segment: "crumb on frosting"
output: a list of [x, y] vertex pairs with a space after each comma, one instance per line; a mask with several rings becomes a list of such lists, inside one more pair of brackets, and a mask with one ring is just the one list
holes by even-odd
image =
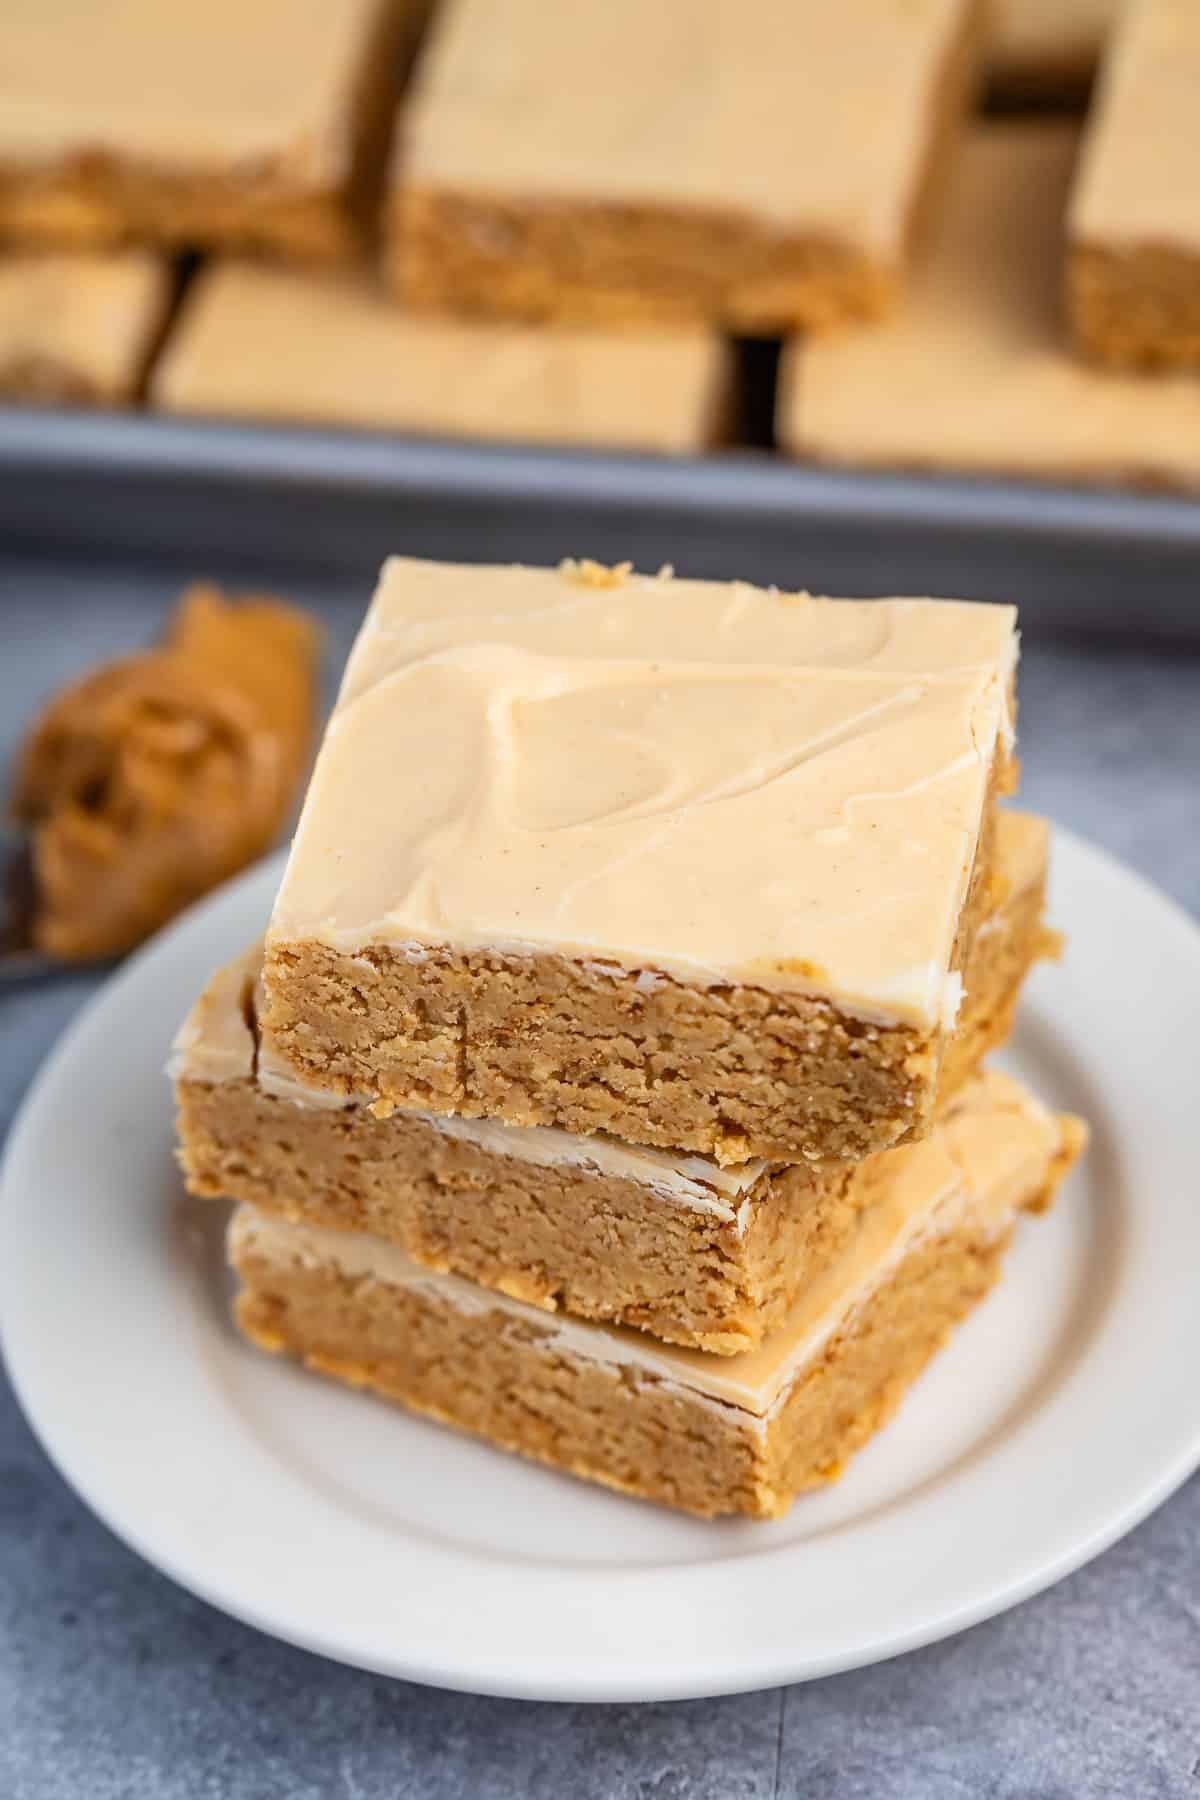
[[558, 566], [558, 572], [563, 578], [583, 586], [600, 589], [610, 589], [620, 587], [627, 581], [633, 570], [633, 562], [627, 561], [611, 566], [600, 563], [592, 559], [564, 558]]
[[812, 981], [820, 981], [826, 978], [826, 972], [816, 963], [807, 958], [788, 958], [772, 959], [771, 965], [781, 973], [791, 974]]

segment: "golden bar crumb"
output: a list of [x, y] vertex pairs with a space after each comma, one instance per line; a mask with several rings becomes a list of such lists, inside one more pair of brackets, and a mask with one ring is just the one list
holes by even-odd
[[593, 6], [544, 6], [537, 0], [448, 0], [438, 14], [401, 124], [390, 217], [390, 267], [397, 286], [416, 304], [542, 319], [616, 321], [697, 318], [742, 331], [825, 325], [886, 310], [894, 297], [923, 188], [969, 91], [981, 10], [970, 0], [844, 0], [838, 5], [727, 4], [727, 0], [612, 0]]
[[743, 1355], [719, 1357], [657, 1343], [647, 1335], [548, 1314], [412, 1262], [398, 1246], [362, 1234], [323, 1231], [242, 1206], [230, 1226], [229, 1255], [243, 1285], [235, 1311], [240, 1328], [261, 1349], [295, 1355], [312, 1368], [572, 1474], [703, 1516], [739, 1513], [763, 1519], [783, 1514], [799, 1493], [837, 1477], [850, 1456], [882, 1425], [950, 1330], [989, 1290], [1019, 1212], [1043, 1208], [1085, 1142], [1080, 1121], [1050, 1113], [1011, 1080], [993, 1073], [974, 1083], [926, 1141], [877, 1161], [882, 1179], [838, 1257], [808, 1286], [764, 1345]]
[[682, 452], [705, 449], [729, 431], [732, 380], [728, 349], [716, 335], [699, 327], [618, 333], [411, 317], [364, 274], [325, 273], [220, 261], [195, 282], [153, 380], [152, 401], [164, 410], [353, 425], [451, 436]]
[[[804, 1166], [751, 1163], [726, 1171], [709, 1159], [629, 1146], [609, 1138], [404, 1111], [376, 1120], [366, 1106], [279, 1082], [258, 1068], [255, 991], [262, 959], [257, 945], [214, 977], [180, 1032], [173, 1056], [181, 1160], [191, 1193], [244, 1201], [306, 1225], [368, 1232], [399, 1244], [416, 1262], [451, 1272], [542, 1307], [644, 1328], [663, 1340], [727, 1354], [755, 1347], [779, 1322], [797, 1292], [845, 1243], [873, 1181], [860, 1164], [814, 1175]], [[1043, 918], [1048, 831], [1043, 820], [1006, 812], [999, 820], [994, 904], [975, 935], [958, 1026], [942, 1074], [939, 1103], [957, 1091], [987, 1051], [1006, 1039], [1022, 981], [1035, 957], [1054, 948]]]
[[1065, 213], [1079, 134], [1070, 124], [1014, 121], [978, 125], [968, 134], [949, 180], [945, 202], [915, 263], [905, 300], [894, 318], [860, 333], [787, 347], [782, 368], [778, 426], [780, 439], [793, 454], [832, 464], [984, 472], [1080, 482], [1120, 481], [1163, 487], [1200, 489], [1200, 385], [1186, 375], [1156, 379], [1087, 365], [1071, 354], [1061, 324]]
[[1122, 366], [1200, 369], [1200, 9], [1193, 0], [1130, 0], [1113, 35], [1091, 112], [1070, 219], [1069, 309], [1079, 349], [1101, 362]]
[[214, 587], [198, 584], [186, 592], [172, 618], [164, 644], [101, 668], [56, 695], [37, 717], [18, 758], [13, 794], [14, 813], [31, 829], [35, 888], [34, 941], [42, 951], [66, 961], [121, 955], [189, 903], [261, 853], [282, 827], [307, 758], [314, 719], [317, 636], [301, 612], [265, 596], [229, 601]]
[[111, 405], [129, 402], [137, 396], [152, 349], [166, 318], [173, 278], [165, 261], [148, 251], [132, 250], [108, 254], [18, 253], [0, 256], [0, 395], [13, 400], [53, 404]]
[[411, 1108], [555, 1126], [710, 1154], [721, 1162], [855, 1159], [922, 1129], [963, 991], [961, 970], [986, 898], [997, 792], [1009, 781], [1015, 641], [1013, 608], [917, 600], [835, 602], [729, 584], [628, 575], [614, 588], [579, 582], [577, 568], [470, 567], [391, 560], [350, 658], [266, 936], [263, 1054], [304, 1084]]
[[121, 0], [121, 5], [79, 5], [76, 0], [19, 0], [5, 8], [0, 76], [0, 238], [70, 246], [104, 246], [139, 239], [161, 244], [243, 246], [322, 260], [346, 258], [358, 249], [386, 154], [396, 83], [427, 11], [427, 0], [288, 0]]

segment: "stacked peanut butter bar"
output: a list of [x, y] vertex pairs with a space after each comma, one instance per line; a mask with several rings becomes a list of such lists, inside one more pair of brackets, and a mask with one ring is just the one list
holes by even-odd
[[979, 1062], [1007, 1036], [1024, 974], [1055, 942], [1043, 923], [1046, 826], [997, 804], [1014, 783], [1015, 618], [1011, 608], [919, 600], [837, 601], [569, 563], [557, 569], [476, 568], [390, 561], [350, 659], [265, 938], [215, 975], [179, 1034], [174, 1059], [183, 1166], [192, 1192], [237, 1200], [229, 1238], [240, 1327], [255, 1343], [565, 1470], [700, 1514], [779, 1515], [801, 1491], [829, 1479], [887, 1416], [932, 1352], [991, 1284], [1018, 1214], [1044, 1205], [1082, 1144], [1082, 1128]]

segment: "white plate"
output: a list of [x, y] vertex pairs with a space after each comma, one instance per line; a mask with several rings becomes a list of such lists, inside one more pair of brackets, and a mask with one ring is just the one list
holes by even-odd
[[842, 1481], [773, 1524], [695, 1522], [540, 1470], [245, 1348], [228, 1325], [219, 1208], [184, 1200], [172, 1160], [170, 1099], [161, 1069], [174, 1028], [208, 973], [259, 929], [278, 878], [278, 863], [261, 866], [192, 913], [110, 981], [43, 1070], [11, 1138], [0, 1212], [0, 1320], [11, 1373], [30, 1420], [61, 1471], [117, 1534], [186, 1587], [266, 1631], [353, 1664], [451, 1687], [518, 1696], [599, 1700], [703, 1695], [795, 1681], [885, 1657], [964, 1627], [1048, 1585], [1126, 1532], [1200, 1461], [1200, 1196], [1197, 1192], [1195, 1027], [1200, 1016], [1200, 935], [1180, 911], [1101, 853], [1059, 833], [1053, 914], [1072, 934], [1066, 964], [1035, 973], [1009, 1063], [1047, 1098], [1092, 1120], [1094, 1145], [1048, 1218], [1024, 1223], [1005, 1279]]

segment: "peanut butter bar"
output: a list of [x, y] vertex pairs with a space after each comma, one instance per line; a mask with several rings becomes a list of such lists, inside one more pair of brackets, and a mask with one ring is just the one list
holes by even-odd
[[798, 1494], [837, 1477], [852, 1454], [888, 1419], [925, 1363], [993, 1284], [1019, 1212], [1044, 1208], [1085, 1140], [1080, 1121], [1051, 1113], [1004, 1075], [980, 1077], [925, 1141], [875, 1161], [872, 1193], [842, 1248], [759, 1348], [731, 1357], [659, 1344], [646, 1334], [550, 1314], [413, 1261], [397, 1244], [359, 1233], [322, 1230], [243, 1205], [232, 1219], [228, 1252], [243, 1285], [235, 1313], [242, 1331], [264, 1350], [293, 1354], [313, 1369], [570, 1473], [703, 1516], [738, 1513], [764, 1519], [784, 1513]]
[[78, 5], [75, 0], [23, 0], [5, 10], [0, 78], [0, 238], [77, 246], [114, 245], [134, 238], [173, 245], [242, 245], [322, 260], [351, 256], [360, 244], [367, 208], [382, 173], [398, 76], [427, 9], [427, 0], [253, 0], [252, 5], [223, 0], [123, 0], [120, 5]]
[[1066, 123], [1012, 122], [981, 124], [968, 135], [949, 180], [945, 202], [915, 263], [905, 299], [895, 318], [851, 336], [789, 345], [781, 371], [778, 436], [792, 454], [834, 464], [987, 472], [1077, 482], [1119, 482], [1200, 489], [1200, 385], [1184, 374], [1153, 379], [1085, 364], [1070, 353], [1061, 324], [1061, 295], [1065, 213], [1078, 133]]
[[140, 250], [92, 255], [33, 253], [0, 256], [0, 396], [20, 401], [84, 405], [125, 403], [137, 396], [153, 345], [165, 320], [171, 286], [170, 270], [160, 258]]
[[592, 1132], [714, 1156], [717, 1161], [839, 1161], [867, 1155], [925, 1128], [961, 999], [963, 969], [987, 897], [996, 795], [1010, 779], [1014, 609], [918, 600], [847, 602], [568, 563], [556, 570], [467, 566], [390, 561], [348, 665], [266, 936], [263, 1054], [303, 1084], [392, 1106]]
[[567, 328], [549, 331], [525, 326], [410, 317], [363, 275], [291, 270], [227, 261], [200, 275], [153, 378], [152, 402], [165, 410], [386, 428], [439, 435], [683, 452], [710, 446], [727, 427], [732, 384], [727, 350], [716, 335], [698, 328], [617, 333]]
[[732, 8], [723, 0], [612, 0], [594, 6], [545, 6], [537, 0], [449, 0], [439, 11], [401, 124], [390, 225], [392, 278], [413, 303], [532, 319], [617, 322], [686, 317], [751, 332], [794, 326], [822, 326], [885, 311], [894, 299], [922, 189], [969, 86], [980, 15], [972, 0], [844, 0], [840, 5], [780, 5], [763, 0]]
[[[279, 1079], [258, 1057], [257, 1020], [258, 946], [216, 974], [179, 1034], [171, 1065], [179, 1108], [180, 1157], [191, 1193], [245, 1201], [303, 1224], [368, 1232], [401, 1245], [414, 1261], [460, 1275], [546, 1309], [642, 1327], [664, 1340], [728, 1354], [755, 1347], [781, 1321], [797, 1290], [839, 1252], [874, 1184], [867, 1163], [815, 1174], [802, 1165], [747, 1164], [726, 1171], [710, 1159], [632, 1146], [598, 1134], [586, 1138], [550, 1128], [401, 1111], [377, 1120], [367, 1106]], [[939, 1100], [944, 1106], [988, 1050], [1007, 1036], [1021, 983], [1033, 959], [1057, 947], [1042, 921], [1048, 832], [1043, 820], [1003, 812], [997, 837], [996, 901], [979, 927], [967, 967], [962, 1014], [941, 1077]]]
[[31, 828], [36, 900], [32, 934], [39, 949], [64, 960], [88, 960], [121, 954], [265, 849], [283, 825], [308, 755], [315, 705], [316, 632], [304, 615], [276, 600], [258, 597], [231, 602], [215, 589], [198, 583], [180, 600], [162, 648], [135, 654], [96, 671], [52, 698], [36, 720], [18, 759], [12, 802], [17, 817]]
[[1092, 109], [1070, 216], [1069, 307], [1078, 347], [1097, 360], [1116, 365], [1200, 369], [1200, 10], [1192, 0], [1131, 0], [1114, 32]]

